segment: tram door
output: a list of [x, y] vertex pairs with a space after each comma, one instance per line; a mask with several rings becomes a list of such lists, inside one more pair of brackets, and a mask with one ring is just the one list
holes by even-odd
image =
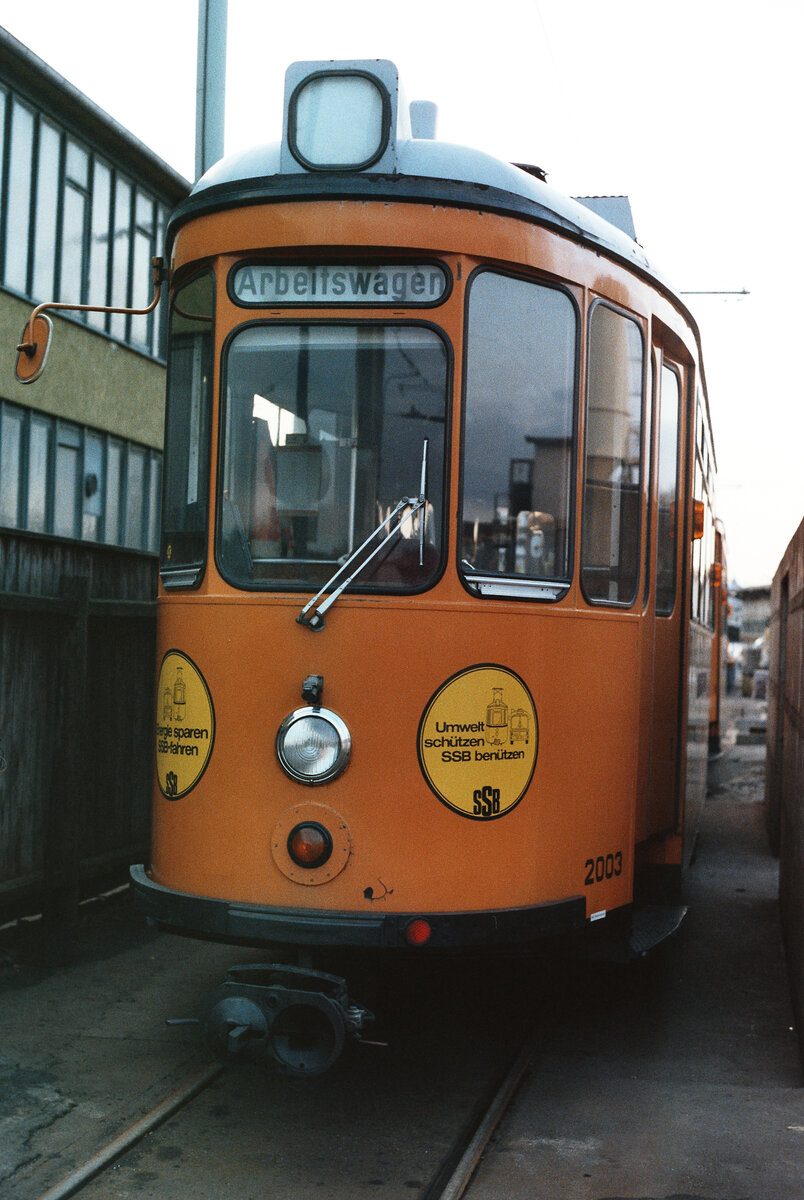
[[669, 359], [656, 348], [654, 356], [656, 387], [656, 529], [653, 547], [652, 576], [655, 582], [655, 606], [653, 612], [653, 675], [648, 805], [648, 836], [668, 831], [676, 825], [680, 760], [681, 655], [683, 644], [683, 596], [680, 581], [682, 558], [679, 544], [683, 518], [679, 498], [681, 417], [686, 384], [686, 371], [682, 365]]

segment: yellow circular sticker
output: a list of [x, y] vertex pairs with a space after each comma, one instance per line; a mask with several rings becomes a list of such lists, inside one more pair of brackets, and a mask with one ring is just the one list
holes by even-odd
[[444, 683], [431, 699], [421, 719], [418, 735], [419, 760], [426, 781], [439, 799], [460, 815], [477, 820], [489, 820], [505, 815], [519, 803], [528, 787], [535, 767], [538, 747], [538, 725], [535, 705], [525, 684], [514, 672], [497, 665], [481, 664], [463, 670]]
[[214, 710], [210, 693], [205, 681], [195, 664], [184, 653], [170, 649], [163, 658], [157, 688], [156, 751], [157, 776], [160, 789], [168, 800], [177, 800], [184, 796], [197, 784], [208, 764], [214, 743], [215, 725]]

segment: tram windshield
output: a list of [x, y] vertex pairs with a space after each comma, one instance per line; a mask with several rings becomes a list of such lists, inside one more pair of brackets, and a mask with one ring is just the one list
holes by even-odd
[[[246, 326], [231, 339], [225, 364], [225, 408], [218, 518], [218, 562], [225, 577], [238, 586], [315, 590], [332, 577], [334, 570], [369, 538], [365, 566], [354, 582], [354, 588], [385, 591], [421, 590], [433, 582], [441, 563], [444, 444], [448, 359], [445, 343], [433, 329], [412, 325], [258, 324]], [[404, 496], [418, 495], [424, 439], [429, 441], [429, 477], [426, 509], [402, 522], [401, 532], [368, 562], [375, 545], [370, 536]], [[420, 519], [424, 519], [423, 551], [420, 545]]]

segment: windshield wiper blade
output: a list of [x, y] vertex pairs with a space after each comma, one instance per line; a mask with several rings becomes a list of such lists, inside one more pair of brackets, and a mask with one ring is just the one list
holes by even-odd
[[[423, 447], [420, 483], [417, 511], [427, 504], [427, 484], [429, 439], [425, 438], [423, 442]], [[424, 543], [426, 520], [426, 507], [419, 521], [419, 566], [424, 567]], [[411, 517], [414, 511], [411, 510]]]
[[[295, 621], [315, 631], [323, 630], [325, 623], [325, 614], [343, 592], [387, 544], [401, 531], [403, 524], [426, 506], [428, 439], [424, 439], [423, 447], [419, 497], [403, 497], [357, 549], [351, 553], [319, 591], [303, 608]], [[395, 521], [383, 539], [367, 557], [359, 562], [358, 566], [330, 592], [336, 582], [356, 561], [377, 535]], [[420, 519], [419, 544], [419, 566], [423, 565], [425, 512]], [[326, 592], [330, 593], [322, 603], [317, 603]]]

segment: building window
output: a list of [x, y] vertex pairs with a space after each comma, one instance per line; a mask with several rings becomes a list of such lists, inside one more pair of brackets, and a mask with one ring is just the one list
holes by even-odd
[[[96, 158], [94, 162], [92, 209], [90, 234], [88, 303], [104, 306], [107, 301], [109, 261], [111, 194], [111, 170], [106, 164]], [[107, 314], [92, 312], [87, 315], [91, 326], [102, 329], [106, 328]]]
[[126, 522], [124, 544], [133, 548], [144, 548], [144, 541], [146, 524], [144, 520], [145, 512], [145, 501], [147, 497], [146, 484], [146, 473], [147, 451], [141, 447], [129, 445], [127, 456], [126, 497]]
[[154, 552], [158, 549], [160, 516], [161, 452], [0, 400], [0, 526], [139, 549]]
[[[63, 195], [63, 208], [59, 296], [60, 301], [78, 304], [84, 302], [84, 269], [86, 236], [88, 188], [88, 153], [72, 141], [68, 139]], [[86, 314], [79, 314], [85, 320]]]
[[[140, 309], [147, 307], [151, 300], [152, 282], [151, 260], [154, 254], [155, 203], [153, 199], [137, 189], [134, 208], [134, 222], [131, 293], [131, 306]], [[150, 349], [153, 323], [153, 313], [143, 316], [131, 316], [130, 321], [129, 339], [133, 343]]]
[[124, 473], [124, 444], [118, 439], [110, 438], [107, 448], [104, 541], [111, 544], [120, 544], [122, 540], [121, 520]]
[[49, 297], [54, 294], [56, 241], [58, 214], [61, 137], [57, 127], [42, 119], [39, 128], [39, 153], [38, 158], [32, 291], [35, 296]]
[[23, 420], [20, 411], [4, 409], [0, 421], [0, 520], [5, 525], [16, 527], [19, 522], [19, 495], [21, 475], [22, 437]]
[[58, 420], [57, 429], [55, 471], [55, 506], [53, 531], [56, 535], [69, 538], [76, 537], [79, 508], [80, 464], [81, 437], [79, 427]]
[[[5, 157], [4, 153], [5, 139], [6, 94], [4, 90], [0, 87], [0, 166], [4, 161]], [[0, 245], [0, 257], [2, 250], [2, 245]], [[0, 188], [3, 182], [0, 178]], [[0, 226], [2, 225], [2, 221], [0, 221]]]
[[[51, 300], [77, 304], [145, 308], [151, 300], [151, 259], [162, 250], [168, 209], [159, 199], [71, 135], [58, 124], [11, 93], [0, 91], [0, 284], [38, 303]], [[155, 314], [131, 318], [124, 314], [72, 313], [73, 318], [111, 335], [154, 357], [165, 357], [161, 324]]]
[[[116, 179], [112, 241], [112, 267], [111, 304], [115, 307], [126, 307], [129, 303], [129, 285], [131, 229], [131, 185], [119, 175]], [[111, 333], [122, 339], [126, 336], [128, 317], [121, 313], [114, 313], [109, 315]]]
[[82, 525], [81, 536], [83, 540], [99, 541], [103, 514], [104, 478], [104, 435], [87, 430], [84, 435], [83, 489], [82, 506]]
[[51, 446], [55, 423], [49, 418], [30, 413], [28, 420], [27, 440], [28, 444], [27, 455], [28, 466], [27, 515], [24, 527], [35, 532], [44, 533], [49, 527], [49, 507], [52, 513], [52, 502], [48, 507], [48, 466], [52, 453]]
[[6, 212], [4, 281], [11, 287], [22, 292], [27, 292], [30, 236], [30, 218], [34, 123], [34, 114], [29, 108], [13, 98], [11, 107], [10, 142], [7, 148], [7, 192], [4, 205]]

